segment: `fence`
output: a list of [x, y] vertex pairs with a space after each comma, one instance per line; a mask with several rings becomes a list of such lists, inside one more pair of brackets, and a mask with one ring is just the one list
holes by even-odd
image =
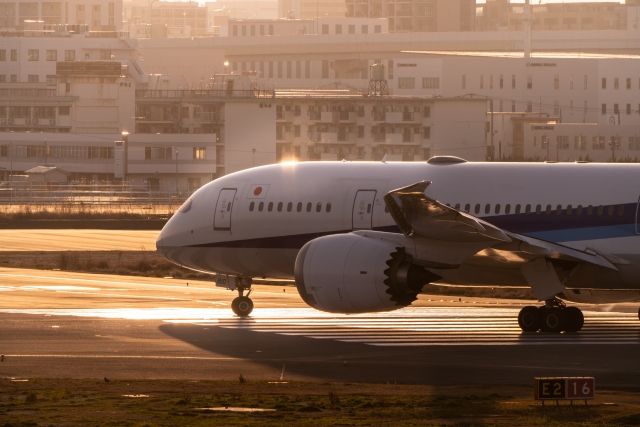
[[182, 204], [195, 190], [180, 189], [169, 191], [151, 189], [141, 189], [127, 183], [119, 185], [109, 184], [43, 183], [18, 182], [13, 184], [6, 182], [0, 189], [0, 205], [14, 205], [29, 206], [84, 207], [99, 206], [112, 209], [151, 207], [156, 206], [176, 206]]

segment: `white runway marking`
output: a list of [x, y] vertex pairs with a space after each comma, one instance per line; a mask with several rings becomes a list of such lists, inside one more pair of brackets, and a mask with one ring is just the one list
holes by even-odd
[[522, 333], [517, 324], [517, 310], [509, 309], [499, 310], [501, 315], [496, 315], [496, 309], [415, 308], [382, 315], [378, 314], [350, 316], [311, 315], [294, 317], [258, 317], [247, 319], [223, 318], [208, 322], [193, 322], [199, 325], [215, 324], [220, 327], [319, 339], [327, 339], [351, 343], [359, 343], [376, 346], [509, 345], [553, 345], [640, 344], [640, 322], [637, 315], [618, 313], [607, 313], [587, 312], [584, 328], [578, 333]]

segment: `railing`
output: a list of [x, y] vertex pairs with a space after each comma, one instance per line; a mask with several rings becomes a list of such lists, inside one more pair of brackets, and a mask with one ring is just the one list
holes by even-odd
[[51, 97], [56, 96], [56, 89], [0, 89], [0, 97]]
[[221, 120], [221, 114], [218, 112], [196, 112], [194, 116], [195, 121], [200, 123], [201, 122], [220, 122]]
[[228, 91], [225, 89], [210, 89], [208, 90], [136, 90], [135, 93], [136, 98], [223, 98], [275, 98], [275, 91], [268, 89], [235, 89]]
[[198, 188], [172, 188], [171, 184], [157, 185], [144, 185], [136, 186], [129, 184], [116, 185], [102, 184], [50, 183], [37, 183], [17, 182], [0, 188], [0, 205], [50, 206], [52, 205], [73, 207], [86, 206], [136, 206], [173, 205], [182, 203]]

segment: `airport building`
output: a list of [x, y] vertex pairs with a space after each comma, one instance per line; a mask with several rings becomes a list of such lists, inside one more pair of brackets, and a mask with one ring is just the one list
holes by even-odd
[[93, 0], [89, 2], [82, 0], [68, 0], [63, 2], [49, 1], [15, 1], [0, 0], [0, 30], [25, 30], [25, 23], [34, 22], [40, 22], [45, 25], [59, 25], [86, 26], [92, 31], [113, 31], [122, 30], [123, 0]]

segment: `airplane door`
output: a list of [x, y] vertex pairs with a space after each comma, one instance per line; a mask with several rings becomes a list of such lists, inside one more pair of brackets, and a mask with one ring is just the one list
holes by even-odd
[[375, 200], [376, 192], [375, 190], [359, 190], [356, 195], [353, 208], [352, 221], [352, 226], [354, 230], [367, 230], [372, 228], [372, 223], [373, 205]]
[[230, 230], [231, 226], [231, 216], [234, 199], [237, 189], [222, 189], [219, 195], [214, 216], [214, 230]]

